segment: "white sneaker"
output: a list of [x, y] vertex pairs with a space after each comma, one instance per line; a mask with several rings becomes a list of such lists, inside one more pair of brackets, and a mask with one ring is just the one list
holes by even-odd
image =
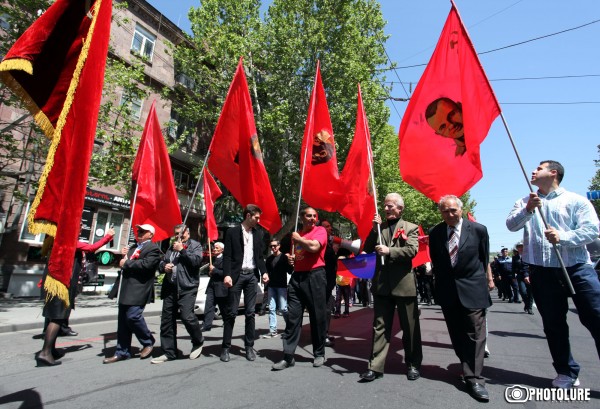
[[162, 355], [158, 357], [151, 360], [151, 364], [161, 364], [170, 360], [166, 355]]
[[192, 360], [197, 359], [201, 354], [203, 348], [202, 344], [201, 346], [193, 347], [192, 351], [190, 352], [189, 359]]
[[576, 387], [580, 385], [578, 378], [574, 379], [569, 376], [562, 374], [558, 374], [558, 375], [552, 382], [552, 386], [556, 388], [569, 389], [573, 387]]

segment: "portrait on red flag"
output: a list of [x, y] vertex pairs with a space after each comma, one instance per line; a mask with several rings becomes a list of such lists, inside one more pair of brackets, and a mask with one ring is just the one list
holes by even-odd
[[456, 145], [455, 156], [462, 155], [466, 152], [466, 148], [462, 115], [462, 104], [449, 98], [443, 97], [436, 99], [427, 106], [425, 113], [426, 120], [430, 127], [434, 130], [435, 134], [445, 138], [451, 138]]
[[400, 127], [399, 136], [400, 170], [403, 180], [434, 201], [449, 193], [459, 196], [465, 193], [481, 179], [480, 147], [496, 117], [501, 113], [499, 105], [456, 8], [453, 4], [433, 54], [410, 100]]
[[325, 163], [329, 161], [334, 156], [335, 150], [333, 143], [333, 138], [327, 130], [324, 129], [314, 135], [312, 149], [311, 164], [314, 165]]

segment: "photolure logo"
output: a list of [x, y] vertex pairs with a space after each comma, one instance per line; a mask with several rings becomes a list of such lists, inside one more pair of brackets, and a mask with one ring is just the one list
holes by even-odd
[[555, 388], [528, 388], [522, 385], [513, 385], [506, 388], [505, 393], [505, 400], [509, 403], [522, 403], [530, 401], [553, 402], [565, 402], [588, 401], [590, 400], [590, 388], [573, 388], [569, 389]]

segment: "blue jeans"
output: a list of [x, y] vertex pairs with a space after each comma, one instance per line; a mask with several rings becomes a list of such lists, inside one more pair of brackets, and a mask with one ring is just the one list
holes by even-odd
[[270, 286], [268, 287], [269, 307], [269, 322], [270, 332], [273, 333], [277, 332], [277, 310], [281, 311], [285, 324], [287, 321], [288, 310], [287, 303], [287, 288], [274, 288]]
[[147, 325], [143, 316], [144, 306], [134, 306], [119, 304], [118, 309], [117, 346], [115, 356], [131, 357], [131, 347], [132, 335], [135, 334], [143, 348], [154, 345], [155, 340]]
[[[556, 372], [574, 378], [578, 377], [580, 366], [574, 359], [571, 352], [569, 337], [569, 328], [567, 323], [568, 301], [567, 291], [562, 284], [562, 273], [560, 268], [553, 268], [530, 265], [530, 277], [532, 294], [542, 318], [544, 329]], [[576, 294], [572, 297], [581, 322], [590, 332], [595, 341], [597, 352], [600, 358], [600, 282], [596, 273], [591, 265], [582, 263], [566, 268]]]

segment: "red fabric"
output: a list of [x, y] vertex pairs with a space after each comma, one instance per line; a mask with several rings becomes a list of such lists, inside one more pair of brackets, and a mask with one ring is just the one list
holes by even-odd
[[474, 216], [469, 212], [468, 211], [467, 216], [468, 220], [474, 222], [476, 222], [476, 220]]
[[209, 150], [208, 168], [223, 184], [243, 207], [249, 204], [254, 204], [260, 207], [262, 211], [260, 224], [272, 234], [280, 230], [282, 225], [277, 206], [263, 160], [255, 125], [252, 104], [244, 71], [242, 58], [241, 57], [238, 66], [226, 98]]
[[429, 254], [429, 238], [425, 235], [423, 229], [419, 224], [418, 229], [418, 236], [419, 246], [417, 254], [412, 260], [412, 267], [414, 268], [421, 265], [431, 261]]
[[294, 267], [294, 271], [301, 272], [309, 271], [318, 267], [323, 267], [325, 264], [324, 258], [327, 244], [327, 231], [322, 226], [315, 226], [313, 229], [307, 232], [299, 232], [300, 236], [308, 240], [317, 240], [321, 245], [320, 251], [313, 253], [307, 251], [298, 245], [293, 244], [295, 257]]
[[154, 101], [149, 112], [133, 167], [132, 178], [137, 185], [137, 196], [132, 199], [132, 225], [150, 224], [156, 228], [152, 241], [157, 242], [172, 236], [174, 227], [182, 222], [178, 198], [176, 191], [167, 148], [160, 128], [160, 124], [155, 109], [156, 101]]
[[76, 249], [88, 253], [95, 253], [99, 249], [112, 240], [113, 240], [114, 236], [106, 234], [103, 238], [98, 241], [94, 243], [89, 243], [81, 241], [77, 241]]
[[329, 211], [336, 211], [343, 202], [343, 192], [340, 184], [333, 132], [324, 89], [321, 78], [319, 63], [318, 62], [316, 72], [314, 86], [310, 101], [301, 150], [300, 164], [303, 175], [302, 197], [306, 203], [312, 207]]
[[[58, 296], [68, 305], [68, 293], [63, 290], [69, 287], [82, 214], [104, 77], [104, 72], [109, 40], [112, 6], [111, 0], [100, 0], [89, 2], [58, 0], [30, 27], [7, 54], [3, 63], [23, 59], [32, 62], [33, 76], [13, 69], [3, 73], [2, 80], [13, 83], [12, 88], [17, 90], [47, 136], [52, 137], [52, 144], [30, 216], [30, 229], [34, 232], [46, 232], [56, 234], [48, 265], [49, 276], [56, 280], [63, 288], [46, 288], [49, 297]], [[93, 20], [87, 17], [86, 4], [91, 4]], [[87, 38], [90, 42], [87, 54], [81, 51]], [[80, 71], [74, 69], [80, 61]]]
[[342, 190], [346, 197], [339, 211], [345, 217], [352, 221], [356, 226], [361, 243], [365, 243], [367, 237], [372, 229], [372, 221], [376, 211], [370, 170], [373, 158], [368, 123], [362, 100], [360, 84], [358, 90], [358, 101], [356, 122], [354, 139], [350, 148], [341, 177]]
[[215, 181], [205, 167], [203, 174], [204, 199], [206, 210], [206, 224], [207, 234], [210, 241], [218, 240], [218, 231], [214, 213], [214, 203], [222, 194], [222, 193]]
[[[401, 124], [399, 133], [400, 147], [400, 171], [404, 180], [432, 200], [437, 201], [445, 194], [462, 195], [481, 179], [480, 145], [486, 136], [492, 123], [500, 112], [500, 108], [457, 11], [453, 4], [435, 50], [411, 98]], [[425, 112], [440, 98], [447, 98], [452, 101], [441, 101], [437, 106], [437, 113], [428, 120]], [[462, 103], [462, 118], [460, 108], [455, 103]]]

